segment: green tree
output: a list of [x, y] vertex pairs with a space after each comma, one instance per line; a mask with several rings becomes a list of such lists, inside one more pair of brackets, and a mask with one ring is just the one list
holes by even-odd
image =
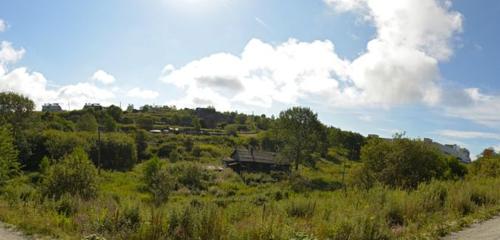
[[22, 128], [26, 122], [30, 117], [34, 109], [34, 102], [28, 98], [15, 93], [9, 92], [0, 92], [0, 124], [4, 124], [9, 123], [15, 128]]
[[13, 176], [19, 173], [20, 167], [19, 162], [17, 158], [18, 157], [18, 153], [14, 146], [14, 140], [11, 133], [10, 129], [4, 126], [0, 127], [0, 185], [2, 185], [9, 179]]
[[148, 145], [148, 136], [146, 131], [142, 130], [138, 130], [136, 133], [135, 138], [137, 149], [138, 160], [142, 160], [148, 158], [149, 156], [148, 151], [147, 153]]
[[308, 108], [298, 107], [294, 107], [280, 113], [277, 123], [273, 130], [278, 132], [277, 133], [282, 144], [281, 153], [283, 156], [293, 161], [297, 170], [300, 164], [302, 164], [306, 161], [309, 163], [314, 164], [315, 160], [312, 155], [314, 152], [319, 150], [323, 142], [324, 144], [325, 131], [324, 127], [318, 119], [316, 114]]
[[116, 122], [120, 122], [122, 118], [123, 112], [121, 108], [114, 105], [110, 105], [106, 110], [106, 111]]
[[94, 198], [97, 194], [97, 170], [82, 148], [78, 148], [68, 155], [60, 162], [49, 167], [42, 183], [43, 194], [48, 197], [58, 199], [65, 194], [78, 195], [85, 199], [89, 199]]
[[143, 116], [138, 119], [137, 120], [136, 124], [138, 128], [144, 129], [147, 130], [152, 130], [154, 126], [154, 119], [151, 117], [147, 116]]
[[156, 157], [148, 161], [145, 165], [143, 173], [143, 180], [145, 184], [147, 190], [151, 195], [152, 193], [153, 201], [157, 206], [164, 202], [167, 201], [170, 194], [174, 187], [173, 180], [165, 166], [165, 162], [161, 161]]
[[117, 130], [117, 124], [113, 117], [108, 114], [104, 114], [103, 119], [104, 130], [108, 132], [113, 132]]
[[192, 120], [192, 124], [193, 128], [197, 131], [200, 131], [201, 129], [201, 123], [199, 118], [195, 117], [193, 117]]
[[81, 115], [77, 122], [77, 129], [81, 131], [96, 132], [98, 127], [98, 124], [96, 119], [94, 115], [90, 113], [86, 113], [82, 115]]
[[442, 178], [446, 169], [446, 165], [445, 156], [434, 147], [422, 141], [408, 139], [401, 136], [397, 136], [391, 140], [386, 140], [378, 138], [371, 138], [368, 142], [362, 149], [361, 154], [361, 158], [367, 170], [371, 171], [372, 176], [378, 181], [386, 185], [393, 187], [412, 188], [416, 188], [419, 183], [429, 181], [435, 178]]

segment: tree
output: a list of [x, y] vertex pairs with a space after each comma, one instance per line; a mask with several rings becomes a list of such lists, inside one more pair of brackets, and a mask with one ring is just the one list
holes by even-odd
[[16, 128], [22, 128], [24, 123], [29, 119], [34, 108], [34, 102], [28, 98], [18, 94], [10, 92], [0, 92], [0, 124], [4, 124], [9, 123]]
[[113, 117], [108, 114], [104, 114], [103, 119], [104, 130], [108, 132], [113, 132], [117, 130], [117, 124]]
[[142, 130], [138, 130], [136, 133], [135, 138], [137, 149], [138, 160], [142, 160], [148, 158], [149, 156], [148, 151], [147, 153], [148, 143], [148, 136], [146, 131]]
[[199, 118], [195, 117], [193, 117], [192, 120], [192, 124], [193, 128], [197, 131], [200, 131], [201, 129], [201, 123]]
[[96, 119], [94, 115], [90, 113], [86, 113], [82, 115], [81, 115], [77, 122], [77, 129], [81, 131], [96, 132], [98, 127], [98, 124]]
[[137, 121], [137, 127], [143, 129], [148, 130], [152, 130], [154, 126], [154, 119], [152, 117], [146, 116], [142, 116], [144, 117], [140, 117]]
[[446, 170], [447, 166], [444, 155], [436, 148], [420, 140], [411, 140], [397, 135], [393, 140], [386, 140], [378, 138], [371, 138], [368, 142], [362, 149], [361, 154], [361, 158], [366, 168], [376, 180], [386, 185], [393, 187], [400, 187], [409, 189], [417, 187], [419, 183], [429, 181], [435, 178], [442, 178]]
[[294, 161], [296, 171], [301, 163], [302, 165], [306, 160], [313, 165], [315, 159], [311, 156], [315, 151], [319, 150], [322, 144], [322, 140], [325, 136], [325, 131], [324, 127], [318, 119], [316, 114], [308, 108], [298, 107], [294, 107], [281, 112], [277, 121], [274, 131], [276, 131], [279, 138], [282, 143], [281, 154], [285, 157]]
[[59, 163], [57, 163], [49, 167], [42, 183], [43, 195], [53, 198], [58, 199], [65, 194], [78, 195], [85, 199], [89, 199], [94, 198], [97, 194], [97, 170], [82, 148], [78, 148], [68, 155]]
[[108, 107], [106, 111], [116, 122], [120, 122], [123, 114], [122, 108], [112, 105]]
[[14, 146], [14, 140], [11, 133], [10, 129], [4, 126], [0, 127], [0, 185], [2, 185], [9, 179], [13, 176], [19, 173], [20, 167], [17, 157], [18, 157], [18, 153]]

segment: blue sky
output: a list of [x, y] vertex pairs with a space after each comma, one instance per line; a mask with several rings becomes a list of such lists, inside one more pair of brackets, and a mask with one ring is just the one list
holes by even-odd
[[500, 114], [500, 90], [497, 79], [500, 74], [500, 58], [499, 54], [500, 30], [496, 25], [499, 20], [500, 2], [481, 0], [402, 0], [395, 4], [388, 0], [230, 0], [110, 0], [106, 1], [20, 0], [3, 0], [0, 6], [0, 90], [16, 91], [32, 97], [39, 106], [44, 102], [61, 102], [75, 109], [86, 102], [98, 101], [107, 104], [174, 104], [187, 107], [213, 105], [220, 109], [272, 114], [294, 105], [310, 106], [325, 123], [365, 134], [377, 133], [385, 137], [404, 130], [410, 137], [430, 137], [445, 143], [457, 143], [468, 148], [475, 154], [487, 147], [500, 145]]

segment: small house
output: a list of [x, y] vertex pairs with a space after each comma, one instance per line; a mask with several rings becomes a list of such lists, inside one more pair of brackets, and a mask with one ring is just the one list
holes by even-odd
[[63, 111], [62, 108], [59, 103], [47, 103], [42, 106], [42, 111], [45, 112], [61, 112]]
[[86, 103], [83, 108], [85, 110], [90, 109], [97, 110], [101, 110], [104, 108], [98, 103]]
[[283, 159], [278, 158], [276, 153], [272, 152], [254, 150], [253, 148], [236, 148], [232, 153], [230, 157], [223, 159], [224, 166], [232, 169], [237, 172], [245, 171], [252, 172], [259, 172], [282, 171], [290, 171], [291, 167], [289, 160]]

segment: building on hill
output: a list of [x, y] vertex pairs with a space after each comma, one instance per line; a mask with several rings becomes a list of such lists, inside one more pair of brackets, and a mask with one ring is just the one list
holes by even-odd
[[42, 106], [42, 112], [62, 112], [63, 110], [59, 103], [47, 103]]
[[431, 144], [435, 146], [442, 152], [447, 155], [449, 155], [458, 158], [461, 162], [465, 163], [469, 163], [471, 162], [470, 153], [466, 148], [463, 148], [455, 144], [443, 144], [436, 142], [429, 138], [424, 138], [424, 142]]
[[86, 103], [83, 108], [84, 110], [89, 109], [97, 110], [101, 110], [104, 108], [98, 103]]
[[289, 160], [279, 159], [277, 158], [277, 154], [272, 152], [260, 151], [255, 150], [252, 148], [249, 149], [241, 147], [235, 149], [232, 153], [230, 157], [223, 159], [224, 166], [232, 169], [237, 172], [245, 171], [252, 172], [288, 171], [292, 168]]

